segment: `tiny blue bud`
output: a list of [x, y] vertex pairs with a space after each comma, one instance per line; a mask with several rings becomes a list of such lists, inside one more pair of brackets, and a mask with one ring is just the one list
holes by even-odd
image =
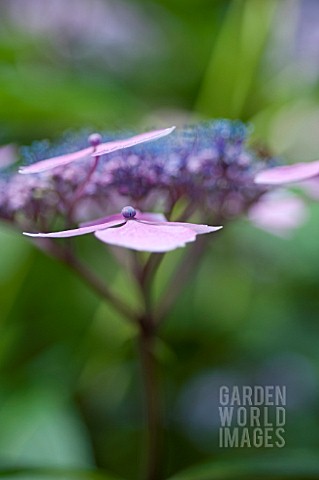
[[131, 206], [126, 206], [122, 209], [121, 213], [125, 219], [130, 219], [134, 218], [136, 214], [136, 210]]
[[100, 134], [98, 133], [93, 133], [88, 137], [88, 141], [91, 146], [94, 147], [98, 146], [102, 142], [102, 138]]

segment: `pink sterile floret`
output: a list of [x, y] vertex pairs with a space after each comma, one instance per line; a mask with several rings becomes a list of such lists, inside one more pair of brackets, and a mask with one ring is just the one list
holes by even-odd
[[23, 233], [26, 235], [33, 237], [66, 238], [92, 233], [100, 240], [109, 244], [128, 248], [139, 251], [162, 252], [173, 250], [195, 240], [197, 235], [216, 231], [222, 228], [221, 226], [210, 226], [197, 224], [177, 222], [168, 222], [162, 214], [144, 213], [137, 211], [132, 207], [128, 206], [123, 208], [121, 213], [83, 224], [78, 228], [64, 231], [48, 233]]
[[88, 142], [90, 146], [72, 153], [69, 153], [40, 161], [27, 166], [22, 167], [19, 169], [19, 173], [24, 174], [38, 173], [58, 167], [67, 165], [73, 162], [87, 158], [94, 157], [99, 157], [102, 155], [133, 146], [142, 143], [158, 139], [171, 133], [175, 129], [174, 125], [173, 127], [152, 131], [131, 137], [127, 139], [112, 141], [100, 144], [101, 138], [98, 134], [93, 134], [89, 136]]

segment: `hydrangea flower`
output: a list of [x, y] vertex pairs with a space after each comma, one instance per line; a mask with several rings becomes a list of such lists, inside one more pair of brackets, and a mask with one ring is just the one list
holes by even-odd
[[[303, 199], [298, 197], [291, 192], [281, 189], [276, 192], [270, 192], [262, 197], [260, 201], [251, 208], [249, 212], [249, 218], [255, 225], [263, 229], [280, 236], [286, 237], [295, 229], [303, 224], [308, 218], [308, 211]], [[254, 180], [256, 184], [270, 186], [283, 186], [291, 184], [300, 184], [303, 191], [311, 197], [318, 198], [319, 161], [314, 161], [310, 162], [302, 162], [290, 165], [279, 166], [263, 170], [257, 174]]]
[[301, 226], [308, 218], [308, 210], [302, 199], [293, 193], [282, 191], [277, 191], [275, 192], [270, 192], [265, 195], [255, 204], [251, 208], [248, 213], [249, 220], [257, 227], [270, 233], [283, 238], [286, 238], [290, 236], [294, 230]]
[[87, 223], [76, 229], [50, 233], [24, 233], [25, 235], [33, 237], [40, 237], [61, 238], [72, 237], [92, 233], [100, 240], [109, 244], [128, 248], [139, 251], [158, 252], [164, 252], [173, 250], [195, 240], [197, 235], [213, 232], [222, 228], [221, 226], [215, 227], [197, 224], [178, 222], [168, 222], [164, 215], [151, 213], [142, 213], [129, 206], [125, 206], [122, 210], [120, 214], [113, 215]]
[[100, 134], [95, 133], [90, 135], [88, 139], [89, 147], [73, 152], [46, 159], [28, 166], [24, 166], [19, 169], [19, 173], [23, 174], [38, 173], [58, 167], [67, 165], [71, 163], [85, 158], [94, 157], [98, 157], [115, 151], [121, 149], [123, 149], [145, 142], [158, 139], [171, 133], [175, 128], [174, 126], [169, 128], [148, 132], [126, 139], [102, 143], [102, 138]]
[[[57, 219], [62, 220], [68, 229], [84, 220], [120, 211], [122, 206], [132, 204], [142, 211], [163, 211], [169, 213], [176, 204], [186, 207], [182, 219], [187, 221], [190, 214], [196, 210], [200, 223], [222, 224], [247, 212], [268, 189], [253, 182], [256, 174], [274, 164], [274, 160], [264, 151], [249, 145], [249, 128], [239, 121], [217, 120], [179, 128], [155, 142], [142, 143], [104, 154], [100, 145], [95, 147], [100, 157], [96, 166], [96, 157], [91, 161], [76, 161], [29, 176], [16, 174], [12, 167], [0, 174], [0, 217], [12, 222], [24, 231], [53, 231]], [[57, 143], [52, 145], [46, 141], [39, 141], [21, 149], [19, 161], [31, 171], [33, 165], [36, 170], [41, 162], [51, 158], [64, 157], [65, 152], [81, 152], [87, 149], [88, 132], [68, 133]], [[118, 135], [102, 132], [102, 143], [118, 142]]]

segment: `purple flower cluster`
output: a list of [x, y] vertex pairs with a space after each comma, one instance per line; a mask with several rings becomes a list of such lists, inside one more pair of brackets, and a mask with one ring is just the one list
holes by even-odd
[[[102, 155], [94, 172], [90, 175], [93, 159], [76, 162], [44, 172], [31, 175], [19, 175], [15, 165], [0, 175], [0, 217], [14, 222], [23, 228], [44, 231], [54, 229], [56, 219], [63, 219], [63, 227], [79, 221], [118, 211], [126, 204], [132, 204], [143, 211], [158, 208], [167, 212], [180, 199], [200, 213], [200, 220], [212, 221], [230, 218], [246, 211], [264, 193], [264, 187], [254, 183], [255, 174], [273, 164], [273, 160], [247, 145], [249, 129], [239, 121], [220, 120], [177, 129], [169, 135], [154, 142], [145, 143]], [[88, 147], [88, 131], [80, 134], [67, 134], [58, 145], [52, 146], [46, 141], [36, 142], [30, 147], [22, 147], [19, 165], [29, 165], [44, 159], [71, 152]], [[102, 142], [117, 141], [118, 137], [102, 133]]]

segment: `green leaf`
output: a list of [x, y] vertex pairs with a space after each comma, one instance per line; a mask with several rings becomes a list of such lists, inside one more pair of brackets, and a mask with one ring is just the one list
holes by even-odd
[[57, 392], [48, 388], [38, 387], [29, 389], [20, 389], [2, 399], [0, 411], [0, 423], [1, 427], [0, 448], [2, 465], [28, 466], [43, 465], [54, 468], [61, 467], [89, 468], [94, 465], [91, 447], [86, 430], [72, 403], [66, 398], [62, 389]]
[[275, 10], [277, 3], [272, 0], [245, 0], [232, 2], [229, 10], [220, 30], [218, 38], [214, 46], [210, 62], [206, 72], [197, 102], [197, 110], [205, 115], [238, 118], [242, 116], [244, 108], [253, 86], [253, 82], [256, 76]]

